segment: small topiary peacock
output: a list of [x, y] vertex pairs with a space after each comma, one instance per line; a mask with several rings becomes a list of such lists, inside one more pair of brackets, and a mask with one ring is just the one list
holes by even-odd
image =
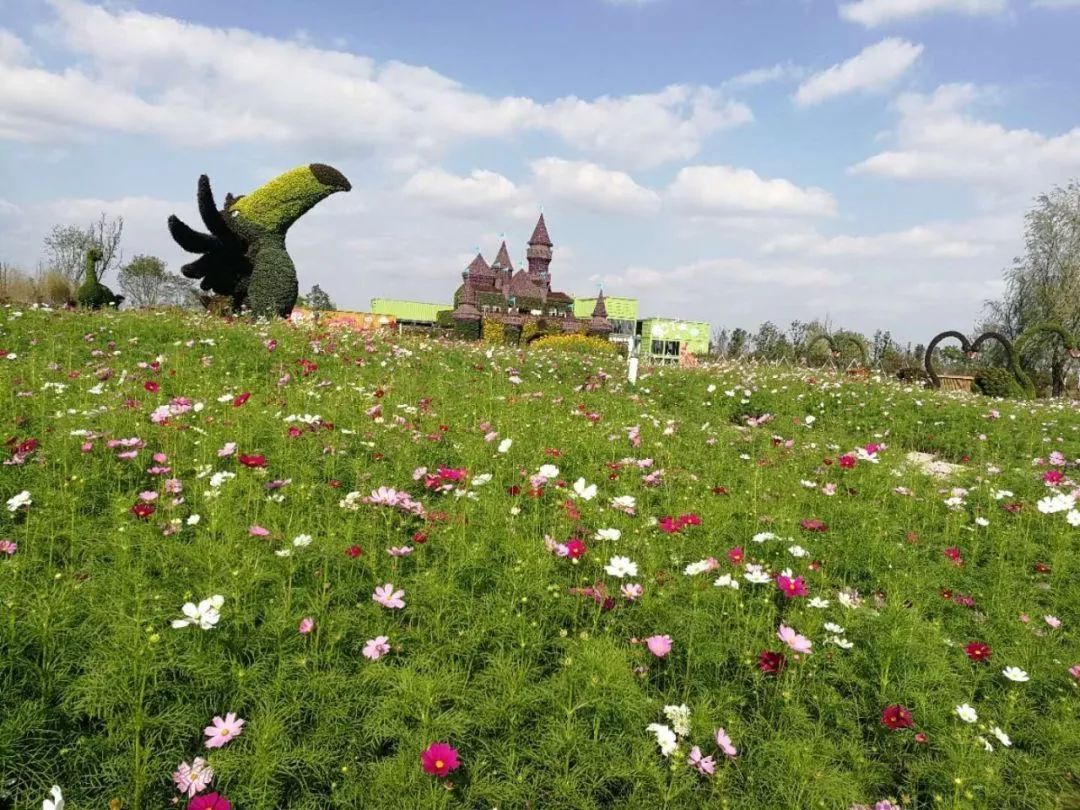
[[285, 247], [285, 237], [290, 225], [318, 203], [335, 192], [351, 190], [351, 185], [341, 172], [325, 164], [311, 164], [290, 170], [248, 194], [237, 197], [227, 194], [224, 209], [218, 211], [207, 175], [199, 177], [197, 199], [200, 215], [210, 234], [195, 231], [175, 216], [169, 216], [168, 227], [175, 241], [187, 251], [203, 255], [180, 270], [185, 277], [201, 280], [201, 289], [232, 298], [234, 310], [249, 309], [254, 315], [287, 317], [295, 305], [299, 291], [295, 267]]
[[124, 301], [124, 296], [114, 294], [110, 288], [102, 284], [99, 280], [96, 267], [97, 263], [102, 259], [102, 251], [95, 246], [87, 250], [84, 282], [79, 287], [76, 293], [76, 300], [80, 306], [91, 309], [98, 309], [111, 306], [117, 307]]

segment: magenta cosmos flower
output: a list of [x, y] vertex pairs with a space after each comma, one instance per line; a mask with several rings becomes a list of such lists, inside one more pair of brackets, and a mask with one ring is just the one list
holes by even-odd
[[362, 653], [365, 657], [371, 660], [377, 660], [390, 651], [390, 647], [387, 636], [379, 636], [375, 638], [368, 640], [363, 648]]
[[803, 577], [792, 577], [781, 575], [777, 577], [776, 582], [778, 587], [785, 597], [790, 598], [807, 596], [807, 588]]
[[694, 746], [691, 750], [687, 762], [697, 770], [700, 774], [708, 776], [714, 774], [716, 767], [716, 763], [712, 756], [703, 756], [699, 746]]
[[300, 620], [297, 630], [299, 634], [306, 635], [312, 632], [315, 627], [315, 620], [311, 617], [305, 617]]
[[231, 804], [227, 798], [215, 792], [210, 793], [198, 796], [192, 799], [187, 806], [187, 810], [231, 810]]
[[403, 598], [404, 594], [404, 590], [399, 589], [395, 591], [392, 583], [387, 583], [376, 588], [372, 596], [373, 601], [389, 609], [402, 609], [406, 606]]
[[447, 776], [453, 771], [460, 767], [457, 750], [445, 742], [436, 742], [429, 745], [421, 754], [421, 761], [423, 769], [430, 774], [442, 778]]
[[229, 712], [223, 720], [219, 715], [214, 717], [211, 725], [204, 728], [204, 733], [207, 737], [206, 748], [221, 748], [235, 737], [240, 735], [246, 721], [237, 718], [236, 714]]
[[796, 653], [811, 654], [812, 642], [808, 639], [798, 633], [792, 628], [785, 625], [780, 625], [777, 636], [781, 641], [788, 645], [791, 650]]
[[669, 635], [655, 635], [646, 639], [646, 644], [650, 652], [655, 656], [661, 658], [666, 656], [672, 650], [672, 641]]

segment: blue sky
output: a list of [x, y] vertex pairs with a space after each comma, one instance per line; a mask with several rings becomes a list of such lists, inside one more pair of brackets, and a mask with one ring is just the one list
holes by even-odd
[[556, 245], [554, 284], [570, 292], [637, 296], [645, 313], [699, 319], [731, 327], [827, 316], [838, 326], [890, 329], [899, 339], [917, 341], [943, 328], [966, 328], [1000, 287], [1001, 270], [1022, 247], [1023, 213], [1034, 195], [1080, 175], [1080, 71], [1075, 58], [1080, 0], [745, 0], [629, 0], [318, 2], [109, 2], [0, 0], [0, 259], [33, 269], [51, 223], [88, 221], [101, 210], [126, 217], [125, 253], [156, 253], [176, 269], [189, 258], [169, 241], [164, 222], [170, 212], [194, 222], [194, 180], [205, 171], [219, 194], [249, 190], [284, 168], [315, 161], [333, 163], [353, 181], [354, 192], [331, 198], [297, 224], [289, 239], [303, 288], [319, 282], [340, 305], [363, 309], [374, 295], [446, 301], [475, 245], [491, 258], [504, 231], [516, 262], [542, 204]]

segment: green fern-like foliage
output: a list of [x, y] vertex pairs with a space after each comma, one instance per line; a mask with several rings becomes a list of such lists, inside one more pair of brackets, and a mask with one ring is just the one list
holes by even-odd
[[296, 304], [299, 288], [295, 267], [285, 247], [286, 232], [297, 219], [330, 194], [351, 189], [349, 181], [337, 170], [324, 164], [311, 164], [288, 171], [248, 194], [237, 197], [227, 194], [224, 209], [218, 210], [207, 176], [200, 176], [197, 197], [200, 214], [210, 234], [195, 231], [173, 215], [168, 219], [169, 230], [175, 241], [187, 251], [202, 254], [199, 259], [183, 267], [181, 272], [188, 278], [201, 279], [201, 289], [232, 298], [234, 311], [248, 310], [258, 316], [288, 316]]

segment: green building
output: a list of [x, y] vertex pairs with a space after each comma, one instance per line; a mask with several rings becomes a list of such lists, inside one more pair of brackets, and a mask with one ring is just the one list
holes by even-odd
[[640, 356], [647, 361], [655, 363], [678, 363], [680, 352], [684, 346], [691, 354], [703, 355], [708, 353], [710, 344], [710, 324], [703, 322], [695, 322], [664, 318], [650, 318], [638, 322], [638, 335], [640, 335]]
[[[636, 299], [628, 298], [609, 297], [605, 296], [605, 305], [608, 318], [613, 328], [610, 337], [611, 341], [628, 342], [636, 332], [638, 312], [638, 303]], [[589, 319], [595, 307], [597, 300], [596, 296], [591, 298], [575, 298], [573, 305], [573, 313], [576, 318]]]
[[373, 298], [371, 302], [371, 313], [376, 314], [393, 316], [399, 324], [425, 326], [435, 325], [437, 314], [441, 311], [451, 311], [454, 307], [449, 304], [440, 304], [419, 302], [395, 299]]

